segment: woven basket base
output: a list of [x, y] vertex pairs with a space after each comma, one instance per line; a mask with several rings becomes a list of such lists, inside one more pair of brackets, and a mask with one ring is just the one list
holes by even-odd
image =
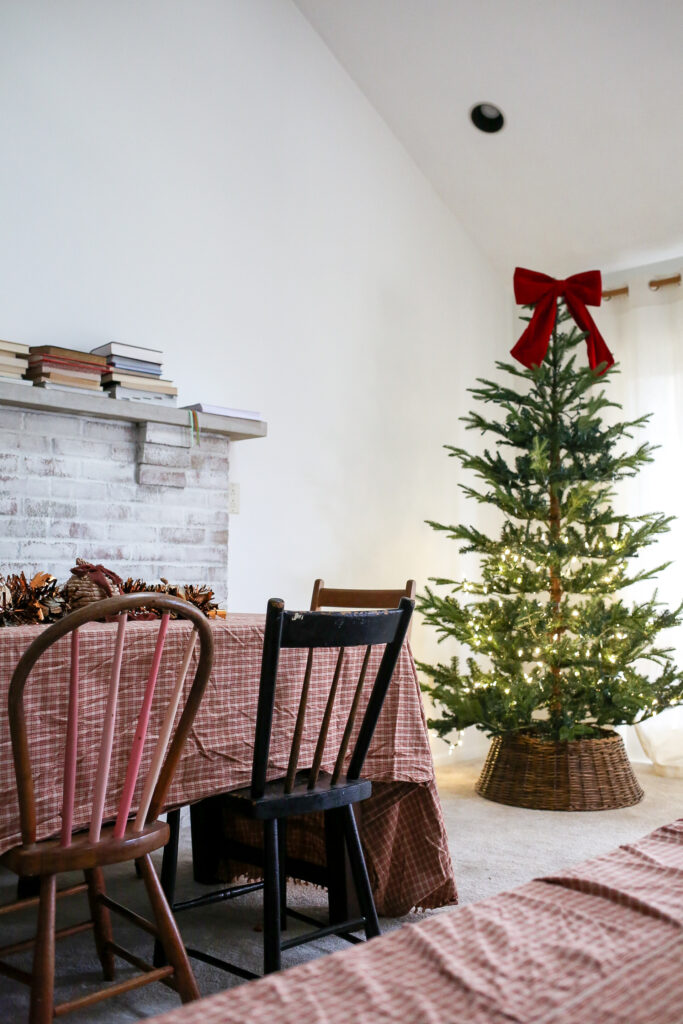
[[600, 738], [560, 742], [522, 735], [494, 737], [483, 769], [475, 788], [477, 793], [489, 800], [515, 806], [545, 810], [587, 811], [612, 809], [630, 806], [639, 802], [644, 794], [633, 772], [620, 735], [610, 733]]

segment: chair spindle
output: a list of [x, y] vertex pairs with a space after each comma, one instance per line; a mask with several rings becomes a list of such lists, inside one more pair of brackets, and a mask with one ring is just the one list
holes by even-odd
[[193, 628], [184, 650], [181, 664], [177, 676], [173, 692], [170, 698], [164, 720], [162, 724], [153, 755], [152, 760], [144, 785], [138, 812], [134, 824], [134, 830], [139, 831], [144, 827], [151, 800], [160, 772], [182, 694], [185, 680], [195, 646], [195, 642], [198, 635], [197, 629]]
[[130, 753], [125, 780], [113, 834], [114, 838], [123, 838], [131, 806], [147, 732], [151, 707], [169, 621], [170, 613], [164, 612], [161, 619], [153, 660], [146, 686], [144, 698], [138, 719]]
[[296, 775], [301, 744], [311, 676], [313, 657], [313, 647], [308, 652], [306, 668], [301, 694], [292, 745], [285, 782], [284, 791], [288, 795], [293, 789]]
[[110, 679], [107, 704], [97, 766], [89, 840], [94, 843], [100, 840], [106, 792], [108, 783], [118, 698], [119, 685], [127, 618], [127, 612], [119, 615], [115, 649]]
[[78, 735], [79, 639], [78, 629], [74, 629], [71, 638], [71, 648], [69, 694], [68, 712], [63, 787], [62, 822], [60, 841], [62, 846], [66, 847], [70, 846], [73, 818], [77, 756]]
[[332, 785], [336, 785], [342, 773], [345, 759], [352, 733], [368, 666], [372, 649], [370, 645], [366, 649], [357, 685], [354, 694], [350, 710], [332, 777]]
[[309, 775], [308, 789], [312, 790], [317, 782], [330, 724], [332, 712], [344, 658], [345, 648], [340, 648], [333, 678], [324, 714], [312, 765]]

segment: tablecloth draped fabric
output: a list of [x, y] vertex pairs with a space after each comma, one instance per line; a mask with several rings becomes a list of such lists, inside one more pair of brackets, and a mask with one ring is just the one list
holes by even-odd
[[[437, 796], [425, 720], [412, 657], [406, 645], [401, 654], [365, 765], [364, 775], [382, 784], [369, 803], [360, 827], [376, 889], [379, 912], [402, 913], [414, 906], [430, 907], [458, 902], [440, 805]], [[215, 651], [213, 672], [169, 793], [168, 807], [182, 805], [247, 784], [250, 778], [264, 626], [264, 616], [232, 615], [213, 624]], [[38, 662], [26, 685], [25, 702], [37, 797], [38, 839], [59, 831], [70, 642], [64, 637]], [[103, 623], [80, 628], [80, 718], [75, 817], [77, 828], [87, 823], [117, 625]], [[109, 789], [104, 816], [114, 815], [141, 698], [141, 685], [151, 664], [158, 622], [129, 622], [121, 679], [112, 776], [119, 783]], [[273, 734], [284, 738], [271, 749], [272, 777], [285, 772], [307, 652], [287, 649], [281, 655]], [[182, 649], [189, 635], [190, 624], [173, 620], [169, 628], [134, 805], [137, 800]], [[8, 723], [5, 715], [0, 722], [0, 792], [7, 795], [0, 807], [0, 853], [20, 842], [18, 808]], [[306, 735], [300, 763], [311, 760], [337, 654], [331, 649], [315, 653]], [[25, 626], [0, 629], [0, 697], [5, 705], [10, 678], [21, 654], [44, 627]], [[341, 736], [365, 648], [349, 649], [340, 681], [341, 704], [330, 726], [328, 749], [333, 752]], [[195, 660], [185, 682], [189, 690]]]
[[[372, 796], [354, 809], [363, 843], [367, 868], [378, 912], [388, 917], [400, 917], [414, 909], [430, 909], [454, 904], [457, 900], [446, 836], [433, 826], [443, 815], [434, 783], [374, 782]], [[235, 857], [230, 850], [234, 840], [258, 849], [262, 842], [262, 824], [234, 816], [219, 804], [213, 815], [193, 822], [193, 842], [212, 851], [195, 860], [195, 878], [206, 884], [231, 883], [244, 878], [251, 880], [263, 877], [260, 869]], [[287, 821], [287, 853], [290, 858], [322, 867], [326, 859], [323, 814], [290, 817]]]
[[683, 823], [683, 819], [612, 853], [488, 899], [436, 915], [423, 922], [404, 927], [373, 941], [212, 996], [150, 1020], [151, 1024], [329, 1024], [584, 1024], [682, 1024], [683, 992]]

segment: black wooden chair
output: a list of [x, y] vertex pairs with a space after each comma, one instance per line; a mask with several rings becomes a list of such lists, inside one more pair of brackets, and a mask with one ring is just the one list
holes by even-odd
[[[235, 887], [173, 904], [177, 855], [177, 811], [175, 824], [176, 840], [165, 847], [162, 883], [175, 912], [226, 899], [263, 886], [264, 973], [280, 970], [282, 951], [334, 933], [352, 942], [361, 940], [352, 933], [362, 929], [367, 939], [379, 935], [379, 925], [352, 805], [371, 796], [372, 782], [361, 777], [362, 768], [411, 618], [414, 603], [403, 596], [396, 610], [353, 612], [288, 612], [277, 598], [268, 602], [257, 713], [251, 785], [222, 795], [223, 804], [232, 814], [263, 822], [263, 858], [264, 882]], [[343, 871], [347, 851], [360, 913], [354, 918], [334, 919], [327, 926], [286, 907], [285, 826], [290, 816], [324, 812], [328, 854], [332, 853], [338, 870]], [[272, 780], [269, 762], [280, 650], [289, 647], [309, 650], [286, 773]], [[339, 649], [311, 766], [298, 766], [311, 688], [314, 653], [317, 648]], [[346, 648], [366, 647], [340, 746], [331, 756], [325, 751]], [[373, 646], [386, 644], [348, 764], [345, 768]], [[201, 951], [188, 948], [188, 955], [246, 978], [257, 975]], [[288, 915], [319, 927], [283, 942], [282, 933]], [[331, 772], [321, 771], [322, 762], [335, 765]], [[162, 951], [157, 947], [155, 963], [161, 960]], [[338, 840], [331, 850], [329, 836]]]

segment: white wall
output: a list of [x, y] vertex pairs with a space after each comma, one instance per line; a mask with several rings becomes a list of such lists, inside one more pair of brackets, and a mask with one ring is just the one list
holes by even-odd
[[[466, 440], [457, 418], [470, 408], [466, 388], [511, 347], [508, 290], [290, 0], [25, 0], [0, 6], [0, 223], [0, 336], [33, 344], [49, 342], [86, 349], [111, 339], [162, 348], [183, 404], [196, 401], [260, 409], [269, 423], [269, 437], [233, 445], [231, 475], [241, 485], [242, 513], [230, 521], [230, 609], [262, 610], [268, 596], [280, 595], [291, 605], [306, 605], [317, 574], [336, 585], [390, 585], [455, 571], [456, 546], [423, 526], [426, 517], [451, 521], [464, 511], [455, 466], [440, 446]], [[417, 655], [431, 655], [432, 642], [419, 627], [413, 635]]]

